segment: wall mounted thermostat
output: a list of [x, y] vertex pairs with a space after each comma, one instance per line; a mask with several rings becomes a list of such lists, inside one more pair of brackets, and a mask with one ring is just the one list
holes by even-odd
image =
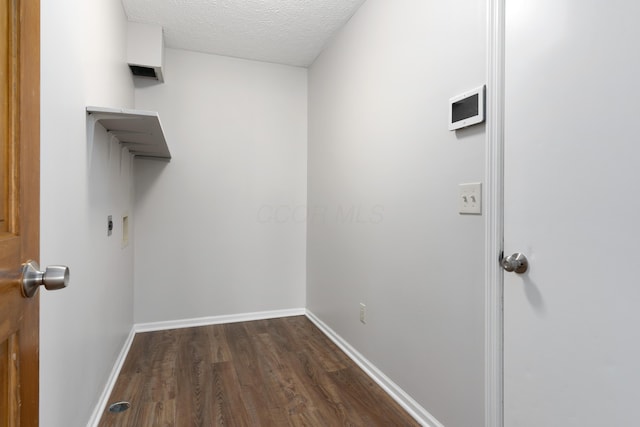
[[485, 120], [485, 86], [478, 87], [449, 99], [449, 129], [451, 131], [484, 122]]

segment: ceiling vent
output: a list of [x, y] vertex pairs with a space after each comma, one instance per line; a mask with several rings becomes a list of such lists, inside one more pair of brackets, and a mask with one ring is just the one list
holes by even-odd
[[164, 46], [163, 33], [163, 28], [159, 25], [128, 22], [128, 39], [127, 60], [133, 76], [152, 79], [164, 82], [163, 73]]

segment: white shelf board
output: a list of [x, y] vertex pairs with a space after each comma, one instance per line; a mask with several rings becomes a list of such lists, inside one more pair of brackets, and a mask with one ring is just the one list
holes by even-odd
[[130, 153], [137, 157], [152, 158], [170, 160], [171, 156], [157, 112], [129, 109], [122, 109], [88, 106], [86, 110], [89, 118], [100, 124], [124, 146], [128, 148]]

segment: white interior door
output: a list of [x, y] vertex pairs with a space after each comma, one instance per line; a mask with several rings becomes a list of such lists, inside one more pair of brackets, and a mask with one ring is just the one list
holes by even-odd
[[506, 0], [505, 137], [505, 255], [522, 251], [530, 261], [529, 271], [522, 275], [504, 272], [504, 423], [505, 427], [640, 426], [640, 195], [640, 1], [623, 0]]

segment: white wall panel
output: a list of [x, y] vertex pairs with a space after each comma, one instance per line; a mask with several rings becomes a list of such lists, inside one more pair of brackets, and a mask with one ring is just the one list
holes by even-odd
[[[485, 83], [486, 6], [483, 0], [428, 1], [418, 0], [368, 0], [310, 69], [309, 84], [308, 202], [311, 215], [308, 226], [307, 307], [444, 424], [449, 427], [479, 426], [484, 418], [483, 372], [484, 368], [484, 302], [483, 285], [484, 217], [458, 215], [458, 183], [481, 182], [484, 175], [484, 124], [456, 132], [447, 131], [448, 98]], [[367, 307], [367, 324], [359, 322], [359, 305], [362, 301]]]
[[[40, 422], [42, 427], [79, 426], [86, 424], [131, 327], [133, 320], [133, 241], [124, 250], [121, 246], [121, 215], [127, 213], [132, 214], [132, 164], [127, 153], [107, 135], [103, 128], [98, 128], [91, 144], [87, 139], [86, 105], [133, 107], [133, 85], [126, 62], [126, 19], [120, 2], [104, 0], [90, 2], [67, 0], [55, 2], [42, 2], [41, 17], [41, 264], [67, 264], [71, 270], [70, 288], [53, 293], [42, 292], [41, 317]], [[107, 237], [107, 215], [113, 215], [115, 227], [112, 237]]]
[[263, 63], [185, 51], [167, 49], [165, 58], [166, 84], [140, 84], [136, 89], [136, 108], [159, 111], [173, 158], [169, 164], [136, 159], [136, 289], [135, 302], [136, 322], [164, 321], [305, 307], [305, 235], [304, 208], [306, 200], [307, 69]]

